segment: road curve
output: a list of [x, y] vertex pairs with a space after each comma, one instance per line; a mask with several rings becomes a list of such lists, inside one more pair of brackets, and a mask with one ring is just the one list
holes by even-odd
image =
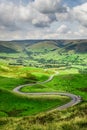
[[58, 72], [55, 72], [55, 74], [50, 76], [48, 80], [41, 82], [34, 83], [28, 84], [17, 86], [17, 87], [13, 89], [13, 92], [24, 95], [33, 95], [37, 96], [42, 95], [54, 95], [67, 96], [71, 98], [71, 101], [61, 106], [59, 106], [56, 108], [50, 111], [59, 110], [60, 110], [60, 111], [73, 106], [81, 102], [81, 97], [70, 93], [66, 93], [62, 92], [64, 93], [60, 92], [43, 92], [33, 93], [21, 92], [20, 89], [26, 86], [31, 86], [37, 84], [43, 84], [48, 82], [52, 80], [54, 77], [55, 76], [59, 74]]

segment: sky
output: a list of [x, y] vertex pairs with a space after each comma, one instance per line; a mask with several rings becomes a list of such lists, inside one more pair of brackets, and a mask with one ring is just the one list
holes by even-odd
[[87, 0], [0, 0], [0, 40], [11, 40], [30, 39], [87, 39]]

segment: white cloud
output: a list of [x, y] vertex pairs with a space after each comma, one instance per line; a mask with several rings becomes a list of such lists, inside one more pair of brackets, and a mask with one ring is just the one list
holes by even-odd
[[[25, 29], [29, 27], [34, 25], [36, 27], [50, 27], [52, 22], [56, 21], [57, 20], [55, 12], [63, 13], [61, 12], [66, 9], [66, 8], [61, 5], [61, 0], [54, 0], [56, 1], [50, 0], [46, 1], [42, 0], [35, 0], [35, 1], [28, 3], [26, 6], [21, 4], [19, 5], [17, 5], [11, 2], [8, 2], [8, 5], [7, 2], [1, 2], [0, 5], [0, 27], [1, 29], [3, 25], [4, 30], [5, 28], [10, 31], [11, 29], [11, 31], [16, 29], [20, 30], [18, 29], [24, 29], [25, 27]], [[44, 11], [41, 11], [42, 9]], [[41, 10], [39, 10], [40, 8]], [[44, 12], [45, 11], [47, 12]]]
[[27, 38], [60, 38], [85, 37], [83, 36], [87, 37], [87, 2], [78, 6], [73, 7], [71, 8], [67, 6], [67, 3], [65, 6], [65, 2], [63, 3], [64, 0], [32, 0], [26, 4], [25, 4], [18, 2], [21, 4], [16, 4], [17, 2], [15, 3], [10, 0], [1, 0], [0, 5], [0, 39], [8, 39]]
[[65, 25], [64, 24], [62, 25], [57, 29], [57, 33], [63, 33], [61, 34], [67, 33], [68, 30], [69, 32], [69, 28]]
[[15, 23], [13, 23], [14, 19], [14, 5], [11, 3], [10, 2], [7, 6], [5, 3], [1, 3], [0, 6], [0, 24], [4, 26], [8, 26]]
[[76, 20], [81, 24], [86, 27], [87, 27], [87, 3], [84, 3], [84, 4], [74, 7], [72, 11], [73, 15], [73, 16], [75, 19]]
[[16, 5], [11, 2], [7, 3], [9, 4], [5, 3], [1, 3], [0, 6], [0, 25], [6, 27], [4, 28], [8, 28], [10, 31], [12, 27], [14, 29], [12, 30], [19, 28], [17, 29], [21, 28], [25, 28], [23, 27], [24, 25], [26, 29], [27, 27], [25, 26], [30, 26], [31, 24], [37, 27], [46, 27], [50, 26], [50, 25], [54, 20], [55, 22], [55, 16], [51, 14], [46, 15], [41, 13], [37, 10], [36, 10], [34, 6], [34, 2], [32, 2], [25, 6], [23, 5]]
[[58, 11], [60, 9], [61, 5], [61, 0], [35, 0], [34, 5], [37, 10], [42, 13], [48, 13], [46, 14], [50, 13], [54, 13]]

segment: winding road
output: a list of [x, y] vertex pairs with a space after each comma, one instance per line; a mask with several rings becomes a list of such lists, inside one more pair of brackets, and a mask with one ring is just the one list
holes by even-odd
[[50, 76], [48, 80], [41, 82], [34, 83], [30, 84], [21, 85], [13, 89], [13, 92], [24, 95], [32, 95], [36, 96], [43, 95], [54, 95], [67, 96], [71, 98], [71, 101], [61, 106], [59, 106], [56, 108], [50, 111], [59, 110], [60, 110], [60, 111], [73, 106], [81, 102], [81, 97], [70, 93], [55, 92], [42, 92], [38, 93], [40, 92], [36, 93], [31, 93], [21, 92], [20, 89], [26, 86], [31, 86], [37, 84], [43, 84], [48, 82], [52, 80], [54, 77], [55, 76], [59, 74], [58, 72], [55, 72], [55, 74]]

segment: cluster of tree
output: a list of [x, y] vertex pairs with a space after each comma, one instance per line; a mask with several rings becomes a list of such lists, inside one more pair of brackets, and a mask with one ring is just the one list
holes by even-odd
[[83, 74], [87, 74], [87, 68], [81, 68], [80, 70], [79, 68], [79, 73]]

